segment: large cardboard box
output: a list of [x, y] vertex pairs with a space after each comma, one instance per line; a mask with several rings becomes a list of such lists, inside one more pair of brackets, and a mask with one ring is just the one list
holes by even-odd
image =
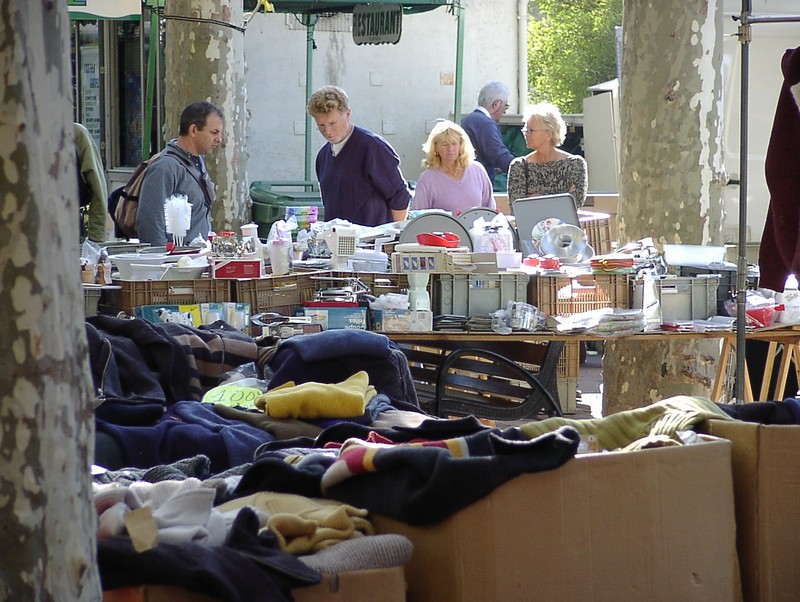
[[[324, 576], [322, 582], [316, 585], [292, 589], [294, 602], [404, 602], [406, 598], [406, 587], [403, 567], [386, 568], [347, 572]], [[216, 599], [180, 588], [160, 585], [148, 585], [144, 586], [121, 588], [104, 592], [103, 602], [218, 602]], [[265, 599], [252, 602], [270, 602]]]
[[326, 575], [321, 583], [310, 587], [293, 589], [294, 602], [406, 602], [406, 585], [403, 566], [390, 568], [357, 571], [340, 573], [335, 575]]
[[800, 561], [797, 556], [800, 549], [800, 425], [764, 425], [746, 422], [713, 420], [703, 424], [705, 432], [730, 440], [733, 445], [733, 468], [735, 507], [737, 526], [737, 543], [742, 579], [743, 599], [748, 602], [761, 601], [794, 601], [800, 596]]
[[490, 600], [526, 601], [581, 600], [624, 602], [734, 601], [739, 594], [736, 552], [730, 441], [715, 440], [697, 445], [579, 456], [556, 470], [519, 476], [451, 517], [434, 525], [417, 527], [379, 516], [371, 517], [378, 532], [404, 534], [413, 541], [414, 554], [406, 569], [409, 602], [484, 602]]

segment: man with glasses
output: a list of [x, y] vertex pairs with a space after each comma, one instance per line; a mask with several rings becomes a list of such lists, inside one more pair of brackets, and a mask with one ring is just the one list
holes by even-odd
[[461, 125], [468, 134], [476, 152], [476, 158], [485, 168], [493, 184], [494, 189], [498, 190], [498, 175], [507, 173], [509, 165], [515, 157], [504, 144], [500, 131], [498, 123], [509, 107], [508, 101], [510, 93], [506, 85], [498, 81], [494, 81], [485, 85], [480, 91], [478, 98], [478, 107], [471, 113], [462, 118]]
[[204, 157], [222, 143], [223, 119], [221, 109], [209, 102], [204, 101], [191, 104], [182, 111], [178, 137], [170, 141], [166, 147], [148, 167], [142, 182], [136, 219], [137, 234], [141, 242], [161, 247], [171, 241], [166, 230], [164, 205], [168, 198], [175, 195], [185, 195], [191, 206], [191, 224], [183, 240], [189, 243], [199, 237], [207, 240], [211, 227], [211, 207], [215, 197], [214, 184], [209, 177], [205, 165]]

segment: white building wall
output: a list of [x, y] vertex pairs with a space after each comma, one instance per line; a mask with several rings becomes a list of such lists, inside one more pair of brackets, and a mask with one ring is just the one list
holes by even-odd
[[[769, 196], [765, 176], [765, 158], [774, 119], [778, 96], [783, 82], [780, 64], [785, 50], [800, 46], [800, 22], [787, 23], [757, 23], [752, 25], [752, 40], [749, 45], [748, 165], [747, 222], [748, 241], [760, 241], [769, 204]], [[742, 49], [737, 37], [738, 21], [733, 21], [732, 16], [741, 14], [741, 0], [724, 0], [723, 37], [724, 133], [724, 159], [727, 172], [733, 178], [740, 178], [741, 61]], [[751, 15], [755, 17], [773, 15], [800, 15], [800, 0], [752, 0]], [[728, 186], [725, 191], [726, 240], [737, 243], [737, 235], [740, 191], [738, 186]]]
[[[434, 119], [452, 116], [454, 107], [457, 33], [457, 20], [444, 6], [426, 13], [404, 16], [401, 39], [397, 45], [355, 46], [351, 32], [314, 31], [315, 48], [313, 60], [313, 89], [333, 83], [344, 88], [350, 97], [353, 123], [383, 135], [399, 152], [404, 177], [415, 180], [421, 172], [422, 145]], [[299, 180], [304, 179], [306, 34], [293, 15], [257, 13], [247, 27], [245, 42], [249, 120], [246, 143], [249, 154], [247, 173], [250, 180]], [[474, 109], [480, 87], [492, 79], [502, 80], [511, 88], [510, 112], [520, 111], [518, 96], [519, 50], [518, 9], [525, 4], [514, 0], [466, 0], [461, 112], [466, 113]], [[314, 128], [311, 154], [313, 158], [325, 141]]]

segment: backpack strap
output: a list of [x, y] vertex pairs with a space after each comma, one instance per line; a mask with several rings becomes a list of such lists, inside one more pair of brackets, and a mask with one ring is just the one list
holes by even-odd
[[206, 204], [210, 210], [213, 200], [211, 193], [207, 173], [204, 178], [202, 174], [194, 163], [183, 155], [173, 150], [169, 147], [165, 147], [164, 154], [173, 157], [186, 168], [188, 173], [195, 179], [203, 192]]

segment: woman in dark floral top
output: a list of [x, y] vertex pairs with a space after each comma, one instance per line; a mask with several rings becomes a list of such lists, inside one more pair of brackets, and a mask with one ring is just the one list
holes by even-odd
[[529, 108], [525, 114], [523, 131], [527, 144], [534, 151], [525, 156], [514, 159], [509, 167], [508, 178], [508, 199], [509, 203], [519, 198], [552, 194], [570, 193], [573, 197], [577, 208], [581, 207], [585, 201], [588, 182], [587, 166], [583, 157], [562, 151], [557, 147], [563, 143], [566, 133], [566, 125], [558, 108], [549, 103], [539, 103]]

